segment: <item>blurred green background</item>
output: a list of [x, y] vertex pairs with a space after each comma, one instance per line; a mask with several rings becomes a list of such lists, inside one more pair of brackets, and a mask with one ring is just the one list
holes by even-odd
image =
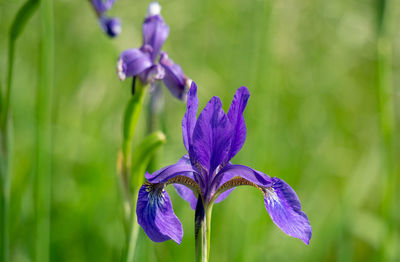
[[[393, 209], [395, 192], [386, 198], [388, 175], [385, 149], [380, 129], [379, 82], [377, 50], [380, 1], [335, 0], [329, 1], [307, 0], [303, 1], [231, 0], [161, 0], [162, 15], [170, 27], [170, 35], [163, 48], [199, 86], [199, 98], [201, 109], [212, 96], [220, 96], [227, 111], [236, 88], [246, 85], [252, 94], [245, 115], [248, 132], [245, 146], [231, 162], [247, 165], [288, 182], [296, 191], [313, 227], [313, 236], [309, 246], [282, 233], [271, 221], [258, 191], [247, 187], [238, 188], [228, 198], [213, 209], [210, 261], [386, 261], [399, 259], [399, 207]], [[120, 147], [122, 114], [130, 95], [130, 81], [120, 82], [116, 74], [116, 62], [120, 51], [142, 45], [141, 26], [149, 1], [118, 0], [108, 14], [122, 18], [123, 33], [116, 39], [109, 39], [103, 33], [88, 1], [56, 0], [54, 4], [55, 48], [55, 75], [53, 121], [54, 136], [51, 215], [51, 261], [118, 261], [125, 242], [122, 220], [123, 216], [116, 173], [117, 154]], [[35, 13], [17, 43], [12, 102], [14, 129], [14, 152], [10, 212], [10, 246], [11, 262], [33, 261], [35, 242], [34, 227], [33, 182], [35, 127], [35, 101], [38, 78], [40, 31], [39, 13]], [[169, 187], [169, 191], [177, 215], [183, 224], [184, 238], [180, 246], [173, 242], [153, 243], [140, 231], [135, 261], [192, 261], [194, 257], [194, 211]], [[165, 106], [160, 126], [167, 136], [167, 142], [158, 155], [157, 168], [174, 163], [184, 154], [180, 125], [185, 109], [184, 103], [176, 101], [164, 87]], [[5, 84], [8, 30], [14, 15], [24, 1], [18, 0], [0, 0], [0, 81]], [[396, 29], [390, 39], [393, 48], [391, 74], [396, 106], [400, 98], [399, 21], [397, 12], [392, 21]], [[137, 137], [143, 137], [146, 124], [145, 110], [141, 117]], [[385, 213], [389, 209], [396, 219], [393, 226], [388, 225]], [[394, 168], [392, 179], [399, 176]], [[398, 106], [395, 115], [399, 121]], [[400, 160], [397, 153], [392, 159]]]

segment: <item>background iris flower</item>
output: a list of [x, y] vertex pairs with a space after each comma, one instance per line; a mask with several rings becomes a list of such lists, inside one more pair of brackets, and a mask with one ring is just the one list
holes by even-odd
[[106, 12], [112, 7], [116, 0], [91, 0], [92, 5], [98, 17], [100, 25], [102, 29], [107, 35], [111, 37], [115, 37], [119, 35], [120, 34], [122, 29], [120, 19], [119, 19], [115, 17], [107, 17]]
[[148, 8], [148, 14], [144, 21], [142, 30], [143, 34], [143, 43], [140, 49], [130, 49], [126, 50], [121, 53], [117, 63], [117, 74], [121, 81], [125, 80], [128, 77], [139, 77], [143, 85], [151, 84], [153, 88], [158, 80], [162, 80], [173, 95], [179, 99], [183, 100], [189, 86], [190, 80], [185, 76], [181, 67], [172, 61], [165, 52], [161, 52], [161, 48], [169, 34], [169, 28], [160, 15], [161, 7], [157, 2], [152, 2]]
[[309, 244], [312, 232], [308, 218], [301, 210], [300, 202], [294, 190], [281, 179], [269, 176], [244, 165], [237, 165], [230, 163], [231, 158], [239, 152], [246, 140], [246, 128], [243, 113], [249, 97], [249, 92], [246, 87], [242, 87], [237, 90], [227, 114], [223, 112], [221, 100], [217, 96], [211, 99], [196, 120], [198, 106], [197, 87], [193, 82], [188, 94], [187, 109], [182, 122], [183, 141], [188, 154], [182, 157], [176, 164], [165, 167], [151, 174], [146, 174], [147, 182], [140, 188], [137, 205], [137, 212], [138, 222], [153, 241], [159, 242], [171, 239], [178, 243], [182, 241], [183, 232], [181, 223], [174, 213], [169, 195], [164, 188], [170, 184], [174, 184], [179, 195], [188, 202], [197, 213], [210, 213], [214, 202], [219, 202], [226, 198], [235, 187], [243, 185], [250, 185], [260, 190], [264, 197], [265, 206], [272, 220], [282, 231], [291, 236], [301, 239], [305, 244]]

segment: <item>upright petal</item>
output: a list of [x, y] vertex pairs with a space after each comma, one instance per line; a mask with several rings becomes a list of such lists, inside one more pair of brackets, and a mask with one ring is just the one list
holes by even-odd
[[301, 211], [301, 204], [294, 190], [286, 183], [282, 180], [274, 177], [272, 187], [264, 189], [264, 198], [265, 206], [273, 222], [285, 233], [293, 237], [301, 239], [304, 243], [308, 245], [312, 235], [312, 229], [308, 219], [305, 213]]
[[222, 108], [222, 103], [218, 97], [213, 97], [208, 103], [199, 116], [193, 132], [192, 143], [193, 145], [190, 153], [191, 159], [193, 155], [192, 162], [197, 162], [207, 170], [208, 174], [212, 174], [215, 169], [222, 163], [227, 162], [228, 152], [229, 151], [232, 133], [232, 127], [227, 117]]
[[150, 59], [149, 54], [142, 51], [138, 49], [128, 49], [120, 54], [117, 64], [117, 74], [121, 81], [122, 81], [127, 77], [135, 76], [141, 73], [152, 66], [152, 63]]
[[237, 90], [235, 94], [227, 115], [233, 127], [233, 135], [230, 149], [228, 158], [231, 159], [242, 147], [245, 141], [246, 137], [246, 128], [245, 121], [243, 116], [243, 112], [247, 104], [248, 99], [250, 95], [248, 89], [243, 86]]
[[182, 122], [182, 129], [183, 141], [187, 152], [189, 152], [189, 148], [192, 141], [192, 136], [193, 132], [196, 122], [196, 118], [198, 107], [197, 89], [197, 85], [193, 82], [192, 81], [191, 87], [188, 93], [187, 98], [187, 108], [184, 116]]
[[165, 70], [165, 75], [163, 79], [163, 81], [166, 86], [175, 97], [181, 100], [185, 99], [187, 78], [184, 74], [183, 71], [179, 65], [175, 64], [172, 60], [168, 58], [168, 55], [164, 52], [162, 52], [161, 55], [160, 59], [160, 63], [163, 67]]
[[136, 211], [138, 223], [144, 230], [150, 239], [155, 242], [161, 242], [172, 239], [180, 245], [183, 235], [183, 230], [180, 221], [174, 213], [169, 195], [165, 190], [163, 184], [154, 184], [146, 183], [140, 188], [138, 198]]
[[148, 15], [144, 21], [142, 30], [143, 34], [143, 45], [150, 45], [153, 50], [151, 57], [152, 61], [154, 62], [160, 51], [163, 44], [168, 36], [169, 32], [169, 27], [164, 21], [160, 14], [161, 8], [158, 3], [154, 2], [149, 5], [148, 11]]

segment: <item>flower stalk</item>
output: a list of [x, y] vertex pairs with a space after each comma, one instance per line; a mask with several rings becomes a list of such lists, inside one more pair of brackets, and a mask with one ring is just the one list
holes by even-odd
[[139, 228], [137, 223], [136, 208], [136, 203], [139, 189], [144, 179], [144, 174], [150, 160], [154, 153], [166, 140], [165, 135], [161, 132], [155, 132], [148, 135], [138, 146], [132, 154], [132, 143], [139, 118], [142, 110], [146, 86], [143, 85], [135, 76], [132, 83], [132, 96], [128, 102], [125, 110], [123, 123], [122, 164], [119, 171], [120, 182], [124, 197], [125, 219], [127, 241], [126, 248], [126, 253], [124, 256], [124, 261], [133, 261]]
[[207, 262], [208, 260], [208, 247], [207, 243], [208, 237], [208, 228], [207, 217], [205, 213], [203, 202], [202, 198], [199, 195], [197, 202], [195, 213], [195, 240], [196, 258], [196, 262]]
[[36, 106], [37, 127], [36, 140], [36, 158], [35, 179], [34, 194], [36, 222], [35, 234], [36, 236], [35, 261], [40, 262], [46, 262], [50, 260], [50, 219], [51, 197], [51, 171], [52, 161], [51, 157], [52, 145], [52, 126], [51, 122], [52, 116], [52, 95], [54, 68], [53, 62], [54, 62], [53, 54], [54, 50], [53, 9], [53, 4], [52, 0], [43, 0], [40, 2], [41, 24], [41, 43], [40, 66], [40, 81], [37, 89]]
[[5, 261], [9, 261], [9, 235], [8, 231], [9, 229], [8, 220], [11, 178], [12, 144], [12, 122], [10, 119], [10, 110], [12, 85], [14, 64], [15, 50], [16, 41], [22, 32], [25, 26], [39, 5], [39, 0], [27, 0], [18, 11], [14, 19], [9, 32], [8, 49], [8, 58], [7, 67], [8, 65], [7, 81], [4, 94], [2, 89], [0, 92], [0, 152], [0, 223], [0, 262]]
[[129, 176], [130, 174], [131, 160], [132, 142], [138, 121], [142, 110], [145, 92], [144, 91], [145, 87], [141, 83], [141, 81], [136, 81], [136, 78], [133, 78], [132, 85], [135, 90], [135, 92], [132, 96], [127, 104], [124, 115], [123, 126], [122, 158], [122, 164], [120, 172], [120, 183], [123, 191], [125, 212], [126, 221], [129, 221], [129, 217], [131, 216], [131, 206], [132, 206], [130, 190], [129, 185]]
[[[383, 180], [384, 193], [382, 201], [382, 214], [385, 218], [387, 222], [389, 232], [397, 232], [398, 228], [396, 221], [396, 209], [398, 205], [397, 199], [398, 185], [397, 176], [400, 174], [399, 165], [396, 161], [400, 152], [396, 151], [399, 142], [396, 138], [395, 134], [397, 133], [396, 127], [395, 104], [395, 89], [393, 85], [392, 70], [393, 33], [395, 29], [397, 13], [396, 12], [397, 6], [395, 1], [387, 0], [378, 1], [377, 37], [376, 41], [377, 63], [377, 76], [378, 80], [377, 84], [378, 94], [378, 108], [380, 124], [383, 165], [386, 176]], [[383, 245], [381, 250], [382, 260], [391, 261], [397, 261], [400, 256], [399, 251], [392, 255], [389, 247], [390, 245]], [[388, 236], [393, 239], [393, 233]], [[387, 243], [395, 240], [388, 239]]]

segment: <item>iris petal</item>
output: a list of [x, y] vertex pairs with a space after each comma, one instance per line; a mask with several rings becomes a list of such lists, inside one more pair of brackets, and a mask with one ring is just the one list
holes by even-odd
[[169, 34], [169, 28], [160, 15], [153, 15], [155, 16], [150, 16], [145, 19], [142, 30], [143, 34], [143, 45], [148, 45], [152, 47], [151, 60], [154, 62], [160, 51], [162, 46]]
[[211, 191], [212, 195], [217, 194], [217, 198], [215, 200], [215, 204], [222, 201], [229, 196], [236, 186], [243, 185], [239, 183], [231, 183], [227, 188], [225, 183], [235, 178], [241, 178], [247, 181], [246, 186], [250, 184], [256, 187], [268, 187], [272, 185], [272, 181], [270, 177], [263, 173], [246, 166], [242, 165], [233, 165], [229, 163], [219, 172], [212, 182]]
[[193, 145], [191, 149], [190, 156], [193, 157], [192, 162], [197, 162], [206, 169], [208, 174], [213, 174], [214, 170], [221, 164], [227, 161], [228, 151], [230, 147], [232, 132], [232, 127], [227, 117], [222, 108], [222, 103], [218, 97], [213, 97], [208, 103], [201, 113], [198, 118], [193, 132], [192, 141]]
[[138, 198], [136, 211], [138, 223], [144, 230], [150, 239], [155, 242], [162, 242], [171, 239], [180, 244], [183, 236], [183, 231], [181, 223], [175, 214], [173, 210], [170, 198], [168, 194], [165, 190], [163, 184], [151, 184], [147, 183], [140, 188]]
[[192, 142], [192, 136], [193, 132], [196, 122], [196, 117], [198, 109], [197, 89], [197, 85], [193, 82], [192, 81], [191, 87], [188, 93], [187, 98], [187, 109], [182, 121], [182, 129], [183, 141], [187, 152], [190, 152], [189, 148]]
[[[170, 179], [180, 175], [185, 176], [189, 173], [195, 172], [195, 171], [192, 167], [188, 158], [186, 154], [184, 157], [183, 157], [175, 164], [168, 166], [157, 171], [152, 174], [146, 173], [146, 178], [149, 182], [154, 183], [164, 183], [168, 181]], [[191, 178], [190, 176], [187, 177]]]
[[244, 118], [243, 113], [250, 95], [248, 89], [243, 86], [237, 90], [235, 94], [227, 115], [232, 125], [234, 130], [230, 149], [228, 158], [231, 159], [242, 147], [246, 139], [246, 127]]
[[312, 229], [308, 219], [305, 213], [301, 211], [301, 204], [294, 190], [286, 183], [282, 180], [274, 177], [272, 187], [264, 190], [264, 198], [265, 206], [273, 222], [285, 233], [293, 237], [301, 239], [304, 243], [308, 245], [312, 234]]
[[165, 71], [165, 75], [163, 79], [163, 81], [166, 86], [170, 91], [172, 95], [173, 95], [177, 98], [183, 100], [185, 96], [186, 90], [186, 77], [183, 72], [183, 71], [179, 65], [175, 64], [172, 60], [168, 58], [168, 55], [164, 52], [162, 52], [160, 60], [160, 63], [163, 67]]
[[192, 190], [187, 187], [183, 185], [178, 184], [174, 184], [174, 187], [180, 197], [189, 203], [191, 208], [194, 210], [195, 210], [197, 201], [197, 195], [196, 197]]
[[227, 196], [232, 189], [238, 186], [246, 185], [255, 187], [263, 192], [264, 198], [265, 206], [272, 220], [282, 231], [291, 236], [302, 240], [305, 244], [309, 244], [312, 233], [312, 229], [308, 219], [304, 212], [301, 211], [301, 204], [294, 190], [289, 185], [279, 178], [272, 178], [260, 172], [245, 166], [234, 165], [230, 165], [221, 171], [223, 175], [213, 180], [213, 186], [217, 185], [217, 189], [214, 193], [213, 199], [217, 198], [220, 200]]
[[238, 176], [243, 178], [259, 186], [265, 187], [269, 187], [273, 184], [271, 178], [267, 175], [261, 172], [246, 166], [242, 165], [238, 165], [228, 164], [223, 168], [215, 178], [212, 185], [218, 188], [224, 183], [234, 177]]
[[117, 67], [117, 72], [120, 80], [124, 80], [127, 77], [135, 76], [141, 73], [152, 66], [152, 63], [148, 54], [138, 49], [129, 49], [123, 52], [122, 52], [118, 60]]

